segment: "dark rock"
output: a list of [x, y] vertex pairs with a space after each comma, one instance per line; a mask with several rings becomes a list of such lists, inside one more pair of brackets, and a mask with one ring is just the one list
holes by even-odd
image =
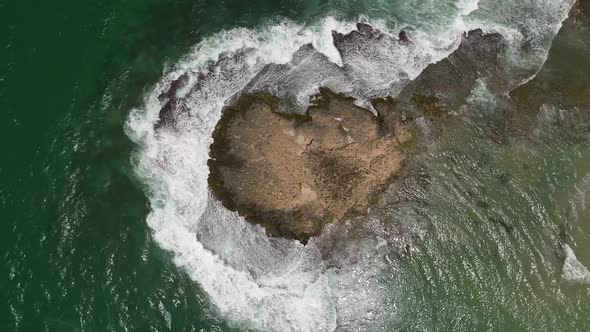
[[398, 38], [399, 36], [399, 41], [403, 43], [409, 43], [410, 41], [410, 40], [406, 32], [406, 31], [403, 30], [399, 33]]
[[[158, 96], [160, 102], [166, 101], [160, 111], [159, 116], [160, 121], [155, 125], [155, 129], [160, 130], [160, 129], [177, 130], [176, 125], [185, 121], [190, 121], [190, 117], [194, 116], [191, 101], [195, 99], [204, 98], [211, 92], [202, 88], [211, 85], [211, 82], [230, 81], [244, 76], [245, 71], [249, 69], [249, 65], [242, 59], [253, 49], [246, 49], [230, 54], [225, 53], [220, 55], [217, 61], [210, 61], [202, 71], [198, 72], [192, 72], [191, 74], [196, 76], [193, 86], [188, 86], [189, 81], [188, 74], [183, 75], [176, 80], [170, 83], [170, 87]], [[185, 93], [181, 96], [178, 91], [186, 89]], [[187, 99], [185, 96], [191, 96]]]
[[374, 30], [371, 25], [364, 23], [357, 23], [357, 29], [359, 33], [366, 35], [372, 34], [374, 31]]
[[178, 90], [182, 89], [188, 84], [189, 80], [188, 74], [185, 73], [170, 83], [169, 87], [158, 96], [158, 100], [161, 102], [165, 102], [164, 105], [160, 111], [158, 124], [157, 122], [154, 129], [158, 129], [162, 127], [173, 127], [175, 120], [175, 115], [174, 113], [178, 103]]
[[579, 11], [580, 19], [583, 19], [586, 23], [590, 23], [590, 1], [586, 0], [578, 0], [578, 2], [577, 6]]
[[508, 83], [511, 79], [508, 69], [502, 61], [507, 45], [503, 37], [499, 34], [485, 34], [479, 29], [465, 34], [459, 48], [447, 58], [429, 66], [414, 80], [407, 85], [399, 94], [398, 99], [402, 105], [401, 107], [417, 113], [433, 116], [443, 115], [449, 110], [455, 110], [465, 103], [467, 98], [476, 84], [478, 79], [485, 79], [488, 89], [493, 93], [499, 93], [507, 91]]
[[509, 224], [500, 217], [490, 217], [489, 220], [503, 227], [507, 234], [512, 234], [514, 228], [513, 226]]
[[176, 98], [169, 98], [159, 112], [159, 121], [156, 123], [155, 128], [156, 130], [165, 127], [169, 128], [174, 127], [175, 121], [175, 117], [174, 112], [176, 108], [177, 102]]
[[488, 209], [489, 207], [489, 203], [485, 202], [487, 201], [482, 200], [478, 200], [476, 203], [476, 205], [480, 208], [484, 209]]
[[347, 49], [349, 45], [354, 44], [360, 45], [365, 43], [370, 40], [374, 40], [373, 41], [382, 39], [384, 36], [378, 29], [374, 29], [371, 25], [364, 23], [357, 23], [357, 31], [352, 31], [347, 34], [342, 34], [335, 31], [332, 32], [334, 43], [336, 47], [341, 53]]

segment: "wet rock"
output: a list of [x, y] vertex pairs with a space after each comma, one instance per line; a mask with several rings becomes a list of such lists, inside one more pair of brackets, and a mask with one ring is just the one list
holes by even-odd
[[512, 234], [514, 227], [506, 222], [503, 218], [499, 217], [490, 217], [489, 220], [494, 223], [499, 225], [505, 230], [507, 234]]
[[484, 79], [492, 93], [500, 93], [506, 90], [511, 77], [502, 61], [507, 45], [503, 37], [499, 34], [485, 34], [479, 29], [465, 34], [458, 49], [447, 58], [429, 66], [414, 80], [407, 85], [400, 93], [398, 97], [401, 107], [417, 114], [425, 114], [431, 116], [445, 115], [448, 110], [455, 110], [464, 104], [479, 79]]
[[563, 143], [574, 144], [588, 141], [590, 124], [590, 75], [589, 58], [590, 46], [587, 41], [590, 40], [590, 26], [588, 18], [590, 11], [590, 1], [583, 0], [573, 7], [568, 18], [563, 24], [559, 32], [554, 39], [546, 62], [534, 78], [510, 92], [511, 109], [513, 109], [512, 130], [513, 135], [523, 135], [536, 142], [545, 142], [555, 144], [558, 139]]
[[285, 64], [270, 64], [264, 67], [247, 85], [241, 93], [246, 94], [269, 93], [281, 99], [281, 112], [304, 114], [309, 106], [309, 100], [308, 96], [317, 93], [317, 88], [321, 86], [334, 90], [340, 87], [345, 87], [350, 80], [343, 69], [329, 60], [325, 55], [319, 52], [310, 44], [306, 44], [293, 54], [292, 60]]
[[484, 200], [477, 200], [476, 202], [476, 206], [483, 209], [489, 209], [489, 203]]
[[[406, 115], [401, 107], [399, 107], [398, 103], [393, 97], [372, 99], [371, 104], [377, 113], [379, 122], [380, 120], [391, 132], [398, 132], [398, 136], [408, 131], [405, 130], [400, 130], [400, 128], [408, 128], [409, 126], [413, 127], [414, 125], [410, 118]], [[403, 137], [398, 137], [402, 140], [406, 139]]]
[[[578, 0], [577, 9], [580, 12], [578, 13], [575, 12], [576, 9], [572, 10], [574, 15], [579, 15], [579, 18], [584, 20], [586, 23], [590, 23], [590, 1], [586, 0]], [[570, 16], [572, 16], [571, 13]]]
[[[587, 55], [590, 51], [590, 46], [587, 42], [590, 38], [590, 26], [584, 15], [590, 15], [590, 1], [580, 1], [578, 7], [574, 7], [570, 13], [570, 17], [564, 22], [559, 32], [554, 39], [547, 60], [539, 72], [533, 79], [510, 92], [510, 96], [515, 106], [522, 113], [537, 113], [543, 104], [549, 104], [560, 105], [565, 108], [570, 107], [579, 107], [588, 108], [590, 104], [590, 85], [587, 80], [590, 75], [590, 69], [587, 65], [589, 60]], [[521, 120], [524, 124], [532, 122], [527, 118]], [[586, 12], [582, 8], [587, 8]]]
[[348, 48], [347, 46], [351, 44], [359, 45], [366, 44], [367, 41], [372, 40], [379, 40], [385, 38], [385, 36], [378, 29], [374, 29], [371, 25], [364, 23], [357, 23], [357, 30], [351, 32], [347, 34], [342, 34], [335, 31], [332, 32], [334, 43], [336, 47], [341, 53]]
[[414, 52], [416, 46], [410, 43], [406, 44], [402, 43], [394, 36], [387, 35], [367, 24], [359, 23], [356, 30], [346, 34], [336, 32], [332, 33], [334, 44], [340, 55], [344, 70], [349, 78], [351, 90], [366, 98], [374, 98], [397, 94], [409, 79], [408, 71], [414, 70], [401, 65], [392, 65], [392, 63], [399, 63], [400, 59], [406, 59], [409, 52]]
[[400, 42], [403, 43], [409, 43], [410, 41], [410, 40], [406, 32], [407, 31], [402, 30], [399, 34], [398, 37]]

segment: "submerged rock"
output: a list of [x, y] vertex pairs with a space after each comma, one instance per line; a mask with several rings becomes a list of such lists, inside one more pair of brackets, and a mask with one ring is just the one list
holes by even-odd
[[[586, 22], [590, 22], [590, 1], [586, 0], [579, 0], [577, 4], [578, 5], [573, 8], [574, 12], [577, 8], [580, 12], [581, 18], [583, 18]], [[576, 14], [575, 11], [574, 14]]]
[[365, 110], [354, 105], [354, 100], [323, 89], [305, 115], [279, 113], [280, 100], [269, 95], [244, 96], [234, 105], [226, 109], [214, 132], [209, 163], [210, 172], [209, 183], [212, 190], [228, 209], [238, 212], [251, 222], [264, 225], [270, 235], [297, 239], [305, 242], [311, 236], [318, 235], [324, 225], [329, 222], [340, 220], [347, 216], [364, 214], [371, 203], [399, 173], [407, 156], [404, 147], [412, 141], [413, 133], [410, 124], [383, 125], [380, 118]]
[[507, 45], [503, 37], [498, 33], [485, 34], [480, 30], [473, 30], [463, 36], [463, 39], [458, 49], [445, 59], [426, 67], [420, 75], [403, 88], [398, 97], [404, 108], [428, 115], [437, 115], [444, 114], [445, 110], [456, 109], [465, 103], [478, 80], [485, 80], [488, 88], [493, 93], [499, 93], [505, 91], [511, 78], [502, 60]]
[[409, 37], [408, 36], [406, 31], [404, 30], [403, 30], [399, 33], [398, 37], [400, 42], [403, 43], [409, 43], [410, 41]]
[[285, 64], [270, 64], [265, 66], [242, 90], [241, 94], [252, 95], [262, 93], [270, 94], [281, 99], [281, 112], [304, 114], [309, 106], [309, 96], [317, 92], [318, 87], [322, 86], [335, 90], [347, 86], [351, 80], [346, 74], [345, 70], [329, 60], [325, 55], [319, 52], [310, 44], [306, 44], [294, 53], [291, 61]]

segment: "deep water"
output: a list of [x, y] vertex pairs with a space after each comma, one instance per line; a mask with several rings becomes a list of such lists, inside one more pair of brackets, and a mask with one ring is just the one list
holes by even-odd
[[[590, 24], [581, 17], [567, 22], [553, 42], [547, 62], [540, 68], [553, 37], [538, 32], [547, 20], [534, 20], [540, 13], [524, 10], [518, 15], [504, 11], [503, 1], [481, 1], [480, 9], [469, 15], [476, 2], [436, 1], [226, 1], [148, 0], [84, 2], [59, 0], [48, 3], [0, 0], [0, 142], [3, 153], [0, 166], [0, 331], [223, 331], [253, 329], [339, 329], [343, 330], [458, 331], [489, 330], [512, 331], [590, 331], [590, 280], [583, 267], [590, 267], [590, 165], [590, 98]], [[433, 36], [444, 29], [478, 26], [478, 22], [495, 22], [486, 27], [512, 27], [509, 16], [519, 16], [518, 28], [529, 38], [526, 57], [511, 59], [527, 69], [541, 69], [536, 77], [507, 96], [490, 96], [484, 88], [474, 91], [468, 105], [455, 111], [453, 126], [438, 133], [437, 147], [428, 147], [416, 161], [427, 169], [429, 182], [426, 198], [415, 207], [402, 206], [388, 214], [388, 222], [419, 231], [414, 253], [404, 258], [387, 248], [396, 246], [394, 234], [350, 238], [354, 251], [346, 247], [332, 261], [351, 266], [337, 269], [322, 261], [315, 251], [288, 245], [284, 256], [310, 265], [293, 278], [318, 282], [318, 292], [330, 290], [318, 299], [331, 305], [312, 307], [312, 323], [326, 318], [326, 325], [302, 325], [297, 319], [309, 313], [296, 302], [284, 306], [291, 311], [281, 311], [281, 300], [293, 293], [260, 295], [260, 303], [243, 296], [259, 292], [223, 293], [224, 278], [242, 265], [252, 267], [243, 278], [257, 285], [279, 281], [249, 277], [288, 271], [290, 266], [273, 266], [276, 257], [248, 256], [250, 252], [231, 253], [245, 244], [232, 241], [243, 233], [254, 237], [261, 232], [243, 226], [237, 218], [203, 200], [204, 217], [210, 224], [231, 224], [233, 229], [186, 227], [196, 233], [190, 252], [167, 236], [159, 210], [167, 206], [160, 189], [138, 165], [142, 159], [142, 141], [130, 133], [130, 114], [147, 110], [146, 97], [177, 64], [190, 63], [207, 49], [192, 48], [221, 33], [238, 27], [255, 31], [287, 21], [315, 32], [327, 15], [334, 19], [329, 27], [347, 29], [346, 24], [363, 18], [393, 33], [405, 27], [412, 37]], [[441, 43], [432, 53], [420, 53], [415, 58], [431, 63], [447, 55], [457, 44], [434, 36], [426, 46]], [[197, 250], [216, 252], [227, 265], [208, 262]], [[276, 312], [289, 319], [289, 324], [272, 320]], [[409, 65], [401, 76], [420, 73]], [[462, 11], [466, 19], [460, 23], [456, 19]], [[283, 245], [272, 242], [268, 249]], [[258, 259], [270, 265], [256, 265]]]

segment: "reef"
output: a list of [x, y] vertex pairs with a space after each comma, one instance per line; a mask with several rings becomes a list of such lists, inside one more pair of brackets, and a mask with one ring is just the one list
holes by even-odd
[[[365, 53], [378, 54], [415, 46], [406, 32], [395, 38], [361, 23], [349, 34], [333, 33], [334, 45], [340, 54], [343, 66], [337, 66], [310, 45], [304, 45], [288, 64], [268, 64], [229, 102], [215, 128], [210, 153], [208, 182], [213, 193], [228, 209], [237, 212], [250, 222], [264, 226], [269, 236], [297, 239], [304, 243], [310, 238], [319, 234], [326, 224], [357, 216], [366, 216], [371, 208], [383, 203], [384, 194], [390, 200], [399, 201], [390, 188], [403, 189], [403, 183], [411, 172], [407, 167], [430, 133], [424, 131], [423, 123], [428, 123], [428, 131], [444, 130], [452, 112], [465, 105], [474, 88], [485, 81], [487, 90], [496, 95], [507, 92], [530, 73], [509, 68], [502, 60], [508, 47], [504, 38], [498, 34], [485, 34], [480, 29], [464, 34], [460, 46], [445, 59], [429, 65], [415, 78], [397, 86], [386, 83], [367, 95], [373, 99], [368, 102], [350, 97], [365, 89], [366, 82], [357, 79], [355, 72], [361, 70], [355, 61]], [[180, 93], [188, 83], [188, 78], [181, 76], [158, 98], [164, 103], [156, 129], [174, 130], [183, 116], [189, 116]], [[225, 56], [211, 64], [211, 73], [219, 67], [237, 70]], [[325, 86], [307, 102], [301, 103], [300, 95], [309, 95], [310, 86]], [[315, 66], [330, 69], [330, 79], [313, 74]], [[336, 92], [338, 86], [348, 86], [350, 95]], [[294, 77], [306, 77], [306, 80], [293, 80]]]
[[270, 235], [297, 239], [304, 242], [310, 237], [319, 234], [325, 224], [349, 216], [364, 214], [375, 199], [399, 173], [406, 158], [406, 151], [415, 136], [410, 123], [402, 121], [400, 113], [387, 114], [387, 125], [383, 116], [376, 115], [355, 105], [353, 99], [322, 88], [320, 93], [312, 99], [312, 105], [304, 115], [279, 112], [281, 100], [265, 94], [243, 96], [233, 105], [226, 109], [213, 134], [214, 142], [211, 146], [209, 165], [210, 172], [209, 183], [213, 191], [229, 210], [237, 211], [251, 222], [264, 225]]
[[[272, 95], [267, 82], [277, 82], [285, 73], [300, 70], [299, 64], [313, 58], [314, 62], [322, 61], [322, 56], [307, 45], [295, 54], [291, 65], [270, 65], [259, 74], [232, 105], [226, 108], [214, 132], [209, 161], [209, 184], [213, 192], [229, 210], [236, 211], [252, 223], [263, 225], [269, 235], [297, 239], [304, 243], [312, 236], [318, 236], [325, 224], [364, 214], [376, 203], [387, 188], [402, 182], [404, 169], [422, 139], [414, 120], [423, 117], [445, 121], [448, 110], [457, 108], [464, 103], [480, 78], [484, 77], [495, 94], [504, 90], [515, 77], [500, 61], [507, 46], [500, 34], [484, 34], [480, 29], [464, 34], [461, 45], [447, 58], [429, 66], [416, 78], [405, 86], [395, 99], [390, 97], [372, 99], [370, 107], [373, 112], [355, 105], [354, 98], [323, 88], [311, 100], [311, 106], [304, 112], [297, 108], [294, 95]], [[365, 24], [359, 24], [357, 30], [345, 35], [333, 33], [336, 48], [363, 52], [368, 46], [356, 49], [345, 45], [387, 45], [391, 47], [405, 47], [410, 42], [383, 36], [379, 31]], [[342, 51], [344, 67], [337, 70], [346, 76], [349, 58], [355, 56]]]

